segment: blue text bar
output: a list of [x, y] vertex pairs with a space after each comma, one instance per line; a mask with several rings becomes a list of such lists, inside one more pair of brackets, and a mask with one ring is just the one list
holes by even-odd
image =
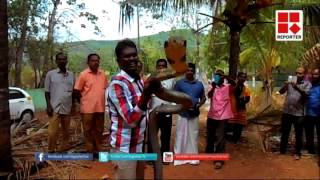
[[116, 153], [100, 152], [99, 155], [99, 161], [101, 162], [116, 161], [156, 161], [157, 159], [157, 154], [155, 153]]
[[89, 153], [46, 153], [38, 152], [40, 153], [35, 153], [35, 157], [37, 161], [41, 161], [50, 160], [57, 161], [72, 160], [93, 160], [93, 154]]

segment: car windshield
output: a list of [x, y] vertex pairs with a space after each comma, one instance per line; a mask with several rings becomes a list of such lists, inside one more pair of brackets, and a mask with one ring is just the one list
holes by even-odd
[[10, 90], [9, 93], [9, 99], [14, 99], [25, 98], [25, 95], [21, 92], [17, 90]]

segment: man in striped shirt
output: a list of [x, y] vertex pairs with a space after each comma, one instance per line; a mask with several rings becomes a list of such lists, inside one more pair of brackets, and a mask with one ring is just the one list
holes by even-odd
[[[152, 92], [161, 88], [161, 82], [154, 79], [148, 79], [144, 85], [139, 76], [137, 65], [139, 60], [136, 45], [130, 39], [124, 39], [126, 40], [119, 41], [115, 49], [115, 53], [117, 57], [117, 61], [121, 71], [115, 76], [113, 78], [108, 89], [108, 104], [111, 123], [111, 128], [110, 143], [112, 147], [111, 152], [116, 153], [142, 153], [144, 148], [144, 144], [146, 125], [146, 113], [148, 101], [150, 100]], [[144, 164], [140, 161], [114, 161], [116, 169], [116, 179], [144, 179]]]

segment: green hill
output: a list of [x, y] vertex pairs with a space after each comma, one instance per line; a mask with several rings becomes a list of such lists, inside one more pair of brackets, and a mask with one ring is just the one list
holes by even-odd
[[[87, 41], [82, 41], [72, 42], [67, 44], [69, 57], [69, 67], [72, 71], [77, 73], [82, 71], [86, 66], [86, 58], [88, 54], [93, 53], [97, 53], [101, 56], [102, 61], [101, 65], [102, 69], [106, 70], [113, 74], [118, 71], [118, 67], [117, 63], [115, 59], [114, 49], [118, 41], [105, 41], [89, 40]], [[194, 52], [196, 44], [195, 38], [191, 30], [182, 29], [178, 30], [174, 30], [167, 32], [161, 32], [157, 34], [148, 36], [144, 36], [140, 38], [140, 42], [143, 55], [141, 55], [140, 59], [145, 65], [145, 70], [148, 72], [153, 70], [155, 62], [158, 58], [162, 58], [165, 57], [163, 49], [163, 45], [166, 40], [171, 36], [179, 36], [184, 37], [187, 41], [187, 59]], [[132, 39], [136, 42], [138, 39]]]
[[[114, 49], [116, 45], [117, 41], [117, 40], [108, 41], [106, 40], [99, 40], [101, 41], [93, 40], [90, 40], [86, 41], [78, 41], [69, 43], [68, 46], [71, 54], [85, 55], [90, 53], [99, 51], [103, 49]], [[143, 43], [143, 41], [148, 40], [160, 42], [162, 45], [166, 39], [167, 40], [170, 35], [178, 35], [183, 37], [187, 40], [187, 44], [188, 48], [194, 48], [195, 46], [195, 38], [191, 31], [192, 30], [178, 29], [177, 30], [173, 30], [168, 32], [161, 32], [157, 34], [148, 36], [144, 36], [140, 38], [140, 42]], [[138, 40], [136, 39], [131, 39], [136, 42]]]

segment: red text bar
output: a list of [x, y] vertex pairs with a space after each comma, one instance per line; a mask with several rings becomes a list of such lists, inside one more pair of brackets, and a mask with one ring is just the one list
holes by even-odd
[[225, 161], [230, 159], [230, 155], [227, 153], [220, 153], [208, 154], [202, 153], [204, 154], [174, 154], [174, 160], [208, 160], [221, 161]]

